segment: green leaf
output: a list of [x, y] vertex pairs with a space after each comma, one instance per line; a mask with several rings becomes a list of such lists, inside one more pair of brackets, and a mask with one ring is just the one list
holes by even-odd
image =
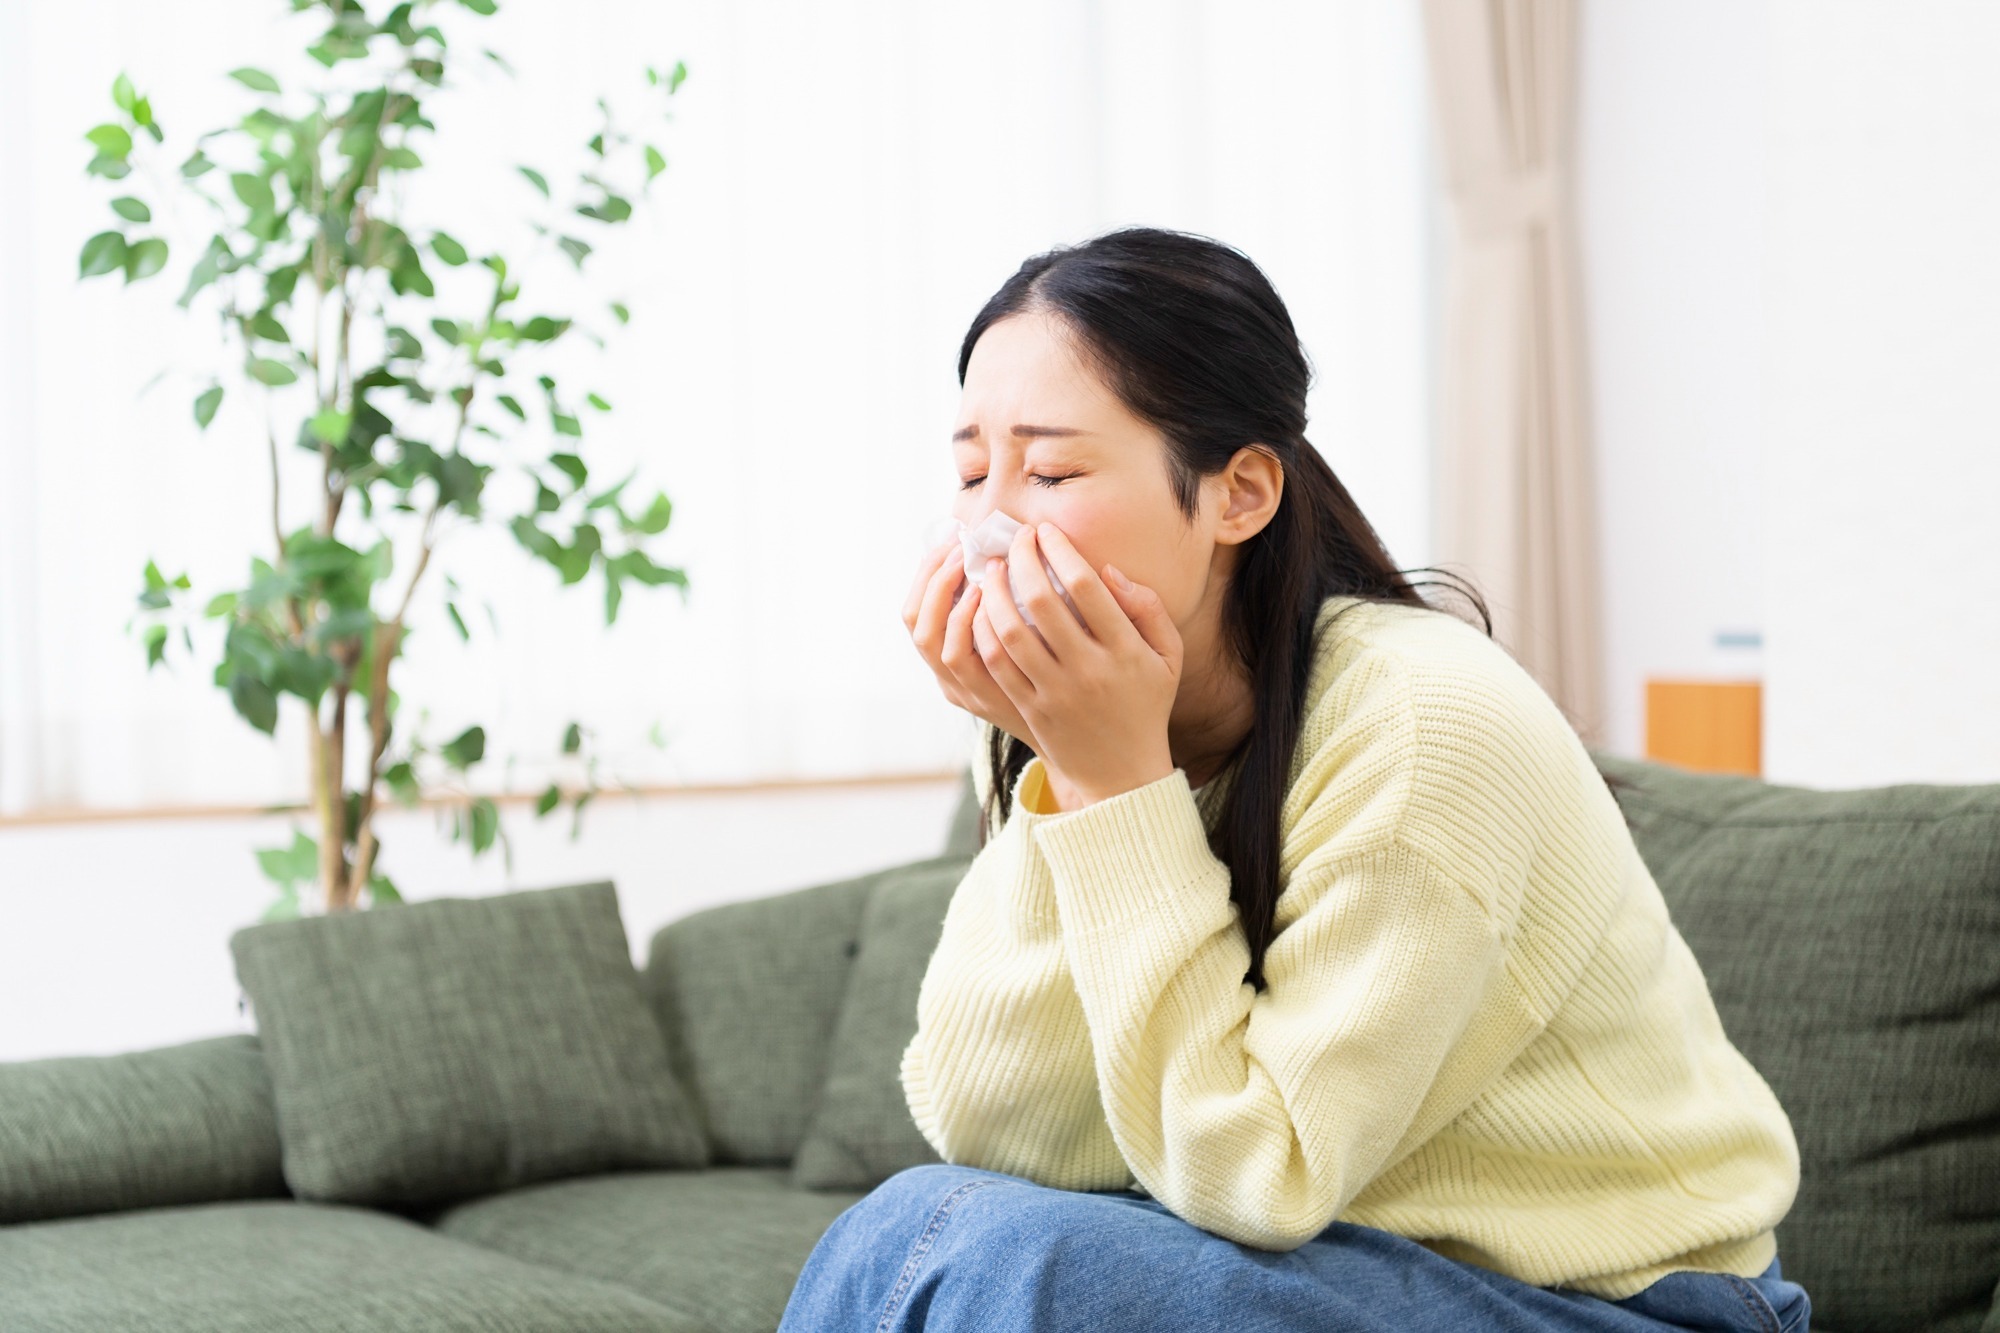
[[550, 189], [546, 179], [541, 173], [524, 165], [517, 167], [520, 173], [546, 198], [550, 197]]
[[496, 401], [506, 410], [518, 419], [526, 421], [526, 411], [514, 396], [506, 394], [500, 394]]
[[163, 660], [165, 643], [169, 632], [167, 625], [155, 623], [147, 627], [144, 636], [144, 641], [147, 651], [147, 669], [149, 670]]
[[408, 330], [399, 326], [390, 326], [385, 329], [387, 344], [386, 358], [391, 359], [405, 359], [410, 360], [421, 359], [423, 351], [420, 341]]
[[672, 508], [669, 498], [663, 493], [657, 493], [648, 509], [638, 517], [628, 520], [624, 525], [628, 531], [651, 535], [664, 531], [669, 524]]
[[276, 719], [276, 697], [270, 686], [249, 673], [239, 670], [229, 676], [229, 692], [232, 704], [238, 713], [259, 730], [274, 735]]
[[558, 247], [571, 257], [575, 265], [580, 269], [584, 259], [594, 249], [588, 243], [577, 238], [568, 236], [563, 236], [558, 239]]
[[632, 213], [632, 207], [629, 201], [620, 196], [608, 193], [602, 204], [579, 206], [575, 211], [580, 215], [608, 223], [616, 223], [628, 220]]
[[161, 271], [166, 264], [169, 252], [167, 242], [159, 238], [147, 238], [128, 248], [125, 254], [123, 264], [127, 283], [149, 277]]
[[431, 322], [432, 329], [447, 343], [457, 345], [462, 339], [465, 331], [455, 321], [444, 318], [434, 318]]
[[657, 565], [642, 551], [634, 549], [623, 553], [607, 562], [607, 569], [622, 577], [629, 577], [649, 586], [674, 584], [685, 589], [687, 581], [683, 570]]
[[551, 414], [552, 426], [558, 435], [581, 437], [582, 431], [578, 418], [571, 414], [556, 411]]
[[265, 177], [249, 173], [234, 173], [231, 177], [232, 189], [241, 202], [254, 211], [269, 211], [275, 208], [275, 199], [270, 180]]
[[290, 889], [302, 882], [309, 883], [316, 880], [318, 873], [318, 842], [296, 828], [293, 842], [289, 847], [261, 849], [256, 852], [257, 861], [265, 876], [283, 888]]
[[180, 174], [185, 178], [191, 179], [200, 176], [213, 169], [215, 164], [201, 151], [197, 150], [181, 165]]
[[105, 231], [90, 237], [83, 246], [80, 255], [80, 277], [94, 276], [115, 271], [124, 265], [127, 246], [121, 232]]
[[420, 792], [412, 764], [406, 760], [394, 764], [384, 771], [383, 780], [389, 786], [392, 796], [398, 803], [407, 807], [414, 806], [420, 800]]
[[474, 856], [480, 854], [492, 845], [498, 830], [498, 811], [491, 798], [483, 797], [475, 798], [470, 807], [470, 834]]
[[249, 363], [248, 372], [255, 380], [270, 386], [281, 386], [293, 383], [299, 378], [293, 368], [281, 361], [267, 358], [256, 358]]
[[215, 384], [194, 399], [194, 417], [199, 427], [204, 429], [212, 422], [224, 395], [224, 388]]
[[657, 148], [651, 145], [647, 145], [644, 150], [648, 173], [647, 177], [649, 181], [665, 170], [666, 160]]
[[565, 319], [559, 320], [546, 316], [537, 315], [531, 318], [520, 328], [520, 336], [526, 340], [547, 342], [556, 339], [571, 326], [571, 321]]
[[381, 170], [419, 170], [423, 165], [421, 157], [412, 149], [401, 145], [388, 149], [378, 160]]
[[530, 515], [520, 515], [510, 521], [510, 529], [522, 546], [538, 557], [553, 563], [557, 560], [562, 549], [560, 544], [554, 537], [537, 526]]
[[549, 462], [563, 472], [570, 480], [573, 488], [581, 488], [585, 483], [587, 476], [587, 468], [582, 459], [573, 453], [559, 452], [550, 455]]
[[435, 232], [431, 240], [431, 248], [441, 261], [454, 267], [466, 263], [468, 258], [467, 253], [461, 244], [449, 235], [442, 232]]
[[368, 882], [371, 908], [400, 905], [404, 902], [403, 897], [389, 878], [378, 871], [372, 873]]
[[593, 392], [587, 395], [587, 402], [598, 410], [608, 412], [612, 410], [609, 402], [598, 394]]
[[556, 784], [551, 783], [536, 801], [535, 812], [538, 818], [545, 816], [559, 804], [561, 799], [561, 790]]
[[630, 316], [629, 308], [621, 302], [611, 302], [610, 310], [621, 325], [629, 322]]
[[108, 122], [94, 127], [83, 136], [97, 148], [102, 155], [116, 159], [123, 159], [129, 156], [133, 145], [129, 132], [121, 126]]
[[308, 423], [308, 428], [313, 435], [324, 443], [337, 446], [347, 439], [352, 425], [352, 413], [335, 409], [326, 409], [314, 415]]
[[491, 16], [496, 12], [497, 8], [496, 0], [460, 0], [461, 4], [473, 13], [485, 16]]
[[268, 341], [283, 344], [290, 344], [289, 332], [270, 310], [260, 310], [245, 321], [245, 329], [251, 336]]
[[281, 90], [278, 81], [268, 73], [252, 67], [243, 67], [231, 71], [229, 75], [251, 90], [266, 93], [277, 93]]
[[463, 641], [469, 641], [469, 631], [454, 602], [447, 601], [445, 605], [448, 616]]
[[130, 113], [137, 99], [134, 87], [125, 73], [120, 72], [114, 80], [111, 93], [114, 102], [120, 109]]
[[485, 751], [485, 734], [482, 726], [475, 725], [468, 728], [440, 749], [440, 754], [451, 766], [461, 770], [482, 759]]
[[581, 746], [581, 729], [579, 723], [571, 722], [565, 730], [561, 746], [563, 754], [574, 754], [578, 752]]
[[669, 95], [674, 93], [685, 79], [688, 71], [684, 61], [677, 61], [674, 69], [671, 74], [668, 86]]
[[143, 201], [131, 196], [122, 196], [112, 200], [110, 206], [117, 215], [126, 220], [139, 223], [151, 222], [151, 211]]
[[210, 618], [218, 618], [232, 615], [238, 604], [238, 594], [234, 592], [222, 592], [211, 599], [204, 610], [204, 616]]

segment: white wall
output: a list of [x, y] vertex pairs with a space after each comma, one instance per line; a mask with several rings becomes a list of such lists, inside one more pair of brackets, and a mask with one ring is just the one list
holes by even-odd
[[1772, 95], [1770, 498], [1765, 532], [1769, 653], [1766, 740], [1772, 775], [1822, 786], [2000, 780], [2000, 293], [2000, 8], [1984, 3], [1883, 4], [1778, 0]]
[[1768, 35], [1764, 0], [1592, 0], [1580, 9], [1577, 194], [1593, 419], [1599, 456], [1607, 690], [1606, 749], [1635, 756], [1644, 752], [1644, 681], [1651, 676], [1757, 676], [1757, 651], [1715, 646], [1718, 632], [1758, 631], [1763, 626], [1763, 346], [1766, 310], [1762, 221], [1767, 155], [1762, 115]]
[[[1613, 750], [1641, 751], [1643, 680], [1650, 676], [1763, 676], [1765, 776], [1821, 787], [2000, 780], [2000, 523], [1992, 512], [2000, 487], [2000, 247], [2000, 162], [1991, 149], [2000, 126], [2000, 9], [1969, 3], [1806, 3], [1802, 0], [1593, 0], [1581, 14], [1580, 202], [1603, 504]], [[1715, 647], [1717, 632], [1762, 630], [1762, 653]]]

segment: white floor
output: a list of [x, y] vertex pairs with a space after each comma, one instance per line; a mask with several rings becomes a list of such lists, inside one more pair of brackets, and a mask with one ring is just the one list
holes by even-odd
[[[254, 849], [290, 842], [291, 820], [274, 817], [68, 824], [0, 829], [0, 1061], [126, 1051], [252, 1028], [242, 1008], [226, 941], [233, 930], [256, 921], [274, 895], [254, 860]], [[956, 784], [942, 782], [860, 788], [641, 798], [602, 795], [585, 810], [580, 837], [570, 842], [567, 807], [538, 822], [523, 806], [504, 808], [501, 822], [513, 844], [513, 872], [503, 868], [498, 848], [477, 862], [424, 812], [391, 811], [382, 828], [387, 868], [408, 898], [496, 892], [609, 878], [615, 883], [636, 962], [659, 926], [706, 906], [804, 887], [939, 853], [958, 793]]]

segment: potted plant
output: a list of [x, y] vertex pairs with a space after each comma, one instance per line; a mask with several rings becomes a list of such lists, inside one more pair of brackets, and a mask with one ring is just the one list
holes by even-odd
[[[187, 264], [179, 306], [218, 318], [220, 370], [192, 394], [193, 419], [206, 431], [231, 393], [261, 397], [271, 477], [269, 554], [252, 555], [242, 584], [209, 592], [196, 612], [190, 581], [147, 562], [136, 621], [151, 669], [175, 641], [195, 655], [194, 623], [221, 622], [213, 679], [246, 723], [270, 735], [289, 698], [308, 724], [311, 832], [258, 856], [280, 891], [266, 917], [400, 901], [383, 864], [376, 823], [385, 798], [412, 806], [483, 761], [486, 732], [477, 724], [435, 743], [402, 716], [394, 686], [410, 642], [409, 612], [418, 596], [439, 596], [456, 634], [471, 637], [441, 550], [456, 531], [498, 523], [568, 586], [600, 579], [608, 625], [627, 587], [688, 586], [684, 571], [655, 562], [647, 544], [667, 528], [673, 508], [663, 492], [642, 503], [628, 492], [634, 474], [604, 485], [588, 465], [585, 421], [612, 405], [557, 381], [550, 351], [626, 324], [630, 311], [617, 300], [553, 310], [525, 290], [541, 264], [573, 265], [583, 281], [595, 234], [630, 223], [667, 163], [656, 144], [615, 124], [607, 102], [567, 192], [530, 165], [517, 168], [542, 216], [531, 223], [537, 241], [514, 257], [462, 243], [450, 230], [406, 228], [401, 184], [419, 176], [435, 143], [427, 108], [447, 87], [468, 27], [495, 13], [495, 0], [411, 0], [388, 7], [351, 0], [288, 0], [313, 30], [302, 77], [242, 67], [231, 74], [253, 100], [246, 115], [172, 150], [151, 101], [122, 73], [111, 90], [116, 116], [89, 130], [89, 174], [106, 182], [115, 223], [82, 243], [80, 277], [122, 275], [127, 285], [166, 273], [175, 252], [154, 221], [164, 204], [193, 205], [212, 233]], [[501, 833], [494, 800], [464, 789], [450, 802], [453, 835], [483, 854]], [[575, 820], [598, 787], [584, 727], [570, 723], [561, 750], [590, 762], [571, 791], [552, 781], [535, 804], [540, 817], [568, 800]], [[317, 482], [306, 495], [281, 489], [281, 455], [303, 450]], [[662, 120], [687, 71], [645, 71]], [[525, 473], [524, 502], [502, 506], [488, 480], [505, 467]], [[487, 48], [472, 58], [508, 66]]]

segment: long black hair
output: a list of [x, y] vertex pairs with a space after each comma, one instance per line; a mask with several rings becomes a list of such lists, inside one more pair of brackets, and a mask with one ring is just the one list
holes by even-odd
[[[1259, 991], [1279, 893], [1280, 817], [1300, 728], [1321, 605], [1339, 595], [1437, 610], [1417, 590], [1437, 580], [1409, 581], [1404, 573], [1440, 573], [1475, 606], [1488, 637], [1493, 627], [1484, 599], [1463, 577], [1433, 568], [1401, 571], [1349, 493], [1304, 433], [1311, 369], [1286, 308], [1265, 275], [1244, 253], [1212, 239], [1180, 231], [1131, 226], [1026, 259], [981, 308], [964, 337], [957, 366], [961, 387], [976, 343], [990, 325], [1016, 313], [1042, 311], [1057, 316], [1081, 353], [1130, 411], [1162, 432], [1176, 504], [1191, 523], [1198, 513], [1200, 480], [1221, 471], [1241, 447], [1252, 444], [1273, 454], [1285, 473], [1280, 502], [1268, 524], [1245, 543], [1225, 595], [1224, 636], [1254, 692], [1254, 722], [1217, 771], [1234, 770], [1209, 845], [1231, 872], [1231, 892], [1251, 949], [1247, 979]], [[992, 778], [979, 836], [1009, 815], [1014, 784], [1034, 753], [1026, 743], [995, 727], [987, 757]]]

